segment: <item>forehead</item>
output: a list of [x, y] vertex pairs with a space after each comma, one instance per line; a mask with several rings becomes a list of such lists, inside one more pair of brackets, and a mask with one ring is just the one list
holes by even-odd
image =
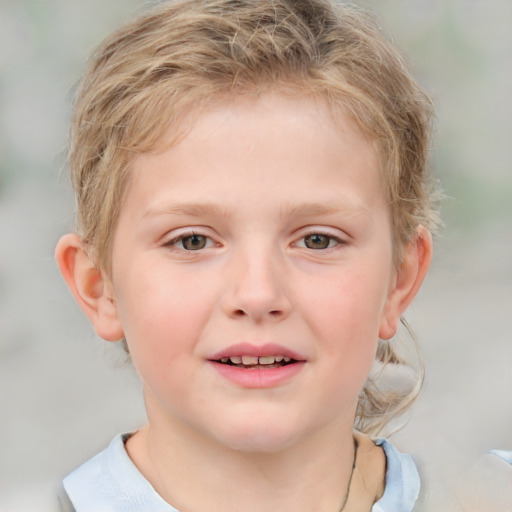
[[[338, 113], [335, 117], [323, 98], [308, 96], [294, 96], [269, 93], [257, 96], [235, 96], [212, 103], [205, 109], [189, 111], [178, 128], [172, 127], [163, 139], [160, 150], [138, 155], [133, 162], [131, 183], [129, 189], [138, 191], [139, 196], [158, 210], [158, 203], [167, 201], [166, 185], [172, 180], [176, 190], [187, 190], [187, 196], [197, 202], [206, 201], [213, 191], [227, 203], [239, 201], [241, 193], [250, 199], [256, 186], [269, 193], [277, 191], [284, 200], [292, 200], [295, 193], [302, 194], [305, 188], [312, 199], [320, 192], [334, 201], [342, 197], [345, 189], [349, 188], [354, 202], [366, 203], [381, 197], [379, 158], [374, 146], [347, 114]], [[340, 176], [345, 175], [337, 189], [332, 189], [338, 167]]]

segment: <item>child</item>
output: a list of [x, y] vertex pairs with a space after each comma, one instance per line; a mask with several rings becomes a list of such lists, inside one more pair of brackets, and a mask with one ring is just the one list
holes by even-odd
[[399, 55], [368, 18], [352, 7], [335, 6], [326, 0], [181, 0], [161, 5], [108, 38], [95, 53], [79, 90], [72, 126], [69, 160], [77, 202], [78, 233], [63, 236], [55, 253], [66, 283], [102, 338], [110, 341], [123, 340], [143, 383], [148, 425], [138, 431], [115, 438], [106, 450], [73, 472], [63, 483], [71, 506], [78, 511], [285, 511], [303, 512], [374, 511], [399, 512], [412, 510], [420, 488], [415, 463], [383, 439], [368, 438], [409, 405], [418, 388], [381, 391], [371, 369], [399, 363], [392, 340], [402, 314], [416, 294], [431, 262], [432, 246], [430, 232], [435, 223], [427, 161], [431, 102], [407, 72]]

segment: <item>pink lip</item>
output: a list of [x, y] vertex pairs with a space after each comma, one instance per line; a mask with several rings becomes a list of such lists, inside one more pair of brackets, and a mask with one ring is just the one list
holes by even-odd
[[[284, 383], [300, 372], [304, 367], [307, 359], [295, 352], [280, 345], [269, 343], [260, 346], [247, 343], [240, 343], [229, 347], [213, 355], [208, 359], [210, 364], [225, 378], [233, 383], [246, 388], [261, 389], [274, 387]], [[262, 357], [280, 355], [288, 357], [296, 361], [288, 365], [271, 368], [245, 368], [219, 363], [220, 359], [235, 356], [242, 356], [244, 355]]]
[[268, 343], [261, 345], [255, 345], [248, 343], [239, 343], [226, 348], [219, 352], [207, 358], [211, 361], [217, 361], [223, 358], [235, 356], [240, 356], [244, 355], [261, 357], [279, 355], [285, 356], [298, 361], [304, 362], [306, 358], [295, 352], [278, 344]]
[[210, 364], [226, 379], [242, 387], [249, 388], [272, 388], [284, 383], [300, 372], [304, 367], [306, 361], [300, 361], [284, 366], [273, 368], [242, 368], [225, 364], [219, 363], [215, 361], [210, 361]]

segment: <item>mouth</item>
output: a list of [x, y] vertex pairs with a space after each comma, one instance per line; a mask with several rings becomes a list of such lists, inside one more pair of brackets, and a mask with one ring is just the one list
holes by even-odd
[[301, 373], [307, 361], [303, 356], [281, 345], [273, 343], [260, 344], [240, 343], [227, 347], [221, 351], [211, 355], [208, 359], [214, 369], [218, 371], [222, 377], [240, 387], [257, 389], [272, 388], [285, 384]]
[[279, 368], [299, 362], [290, 356], [280, 355], [261, 356], [245, 355], [238, 356], [223, 357], [219, 359], [213, 360], [214, 362], [225, 365], [245, 369], [264, 369]]

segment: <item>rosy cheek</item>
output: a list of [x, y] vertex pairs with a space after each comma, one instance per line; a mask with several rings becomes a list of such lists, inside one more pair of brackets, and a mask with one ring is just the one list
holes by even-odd
[[174, 361], [193, 347], [198, 337], [198, 329], [201, 323], [199, 312], [202, 310], [199, 298], [190, 293], [181, 293], [171, 286], [161, 286], [152, 290], [141, 290], [134, 295], [141, 299], [133, 301], [127, 312], [127, 322], [129, 327], [126, 331], [128, 342], [138, 346], [134, 349], [164, 364]]

